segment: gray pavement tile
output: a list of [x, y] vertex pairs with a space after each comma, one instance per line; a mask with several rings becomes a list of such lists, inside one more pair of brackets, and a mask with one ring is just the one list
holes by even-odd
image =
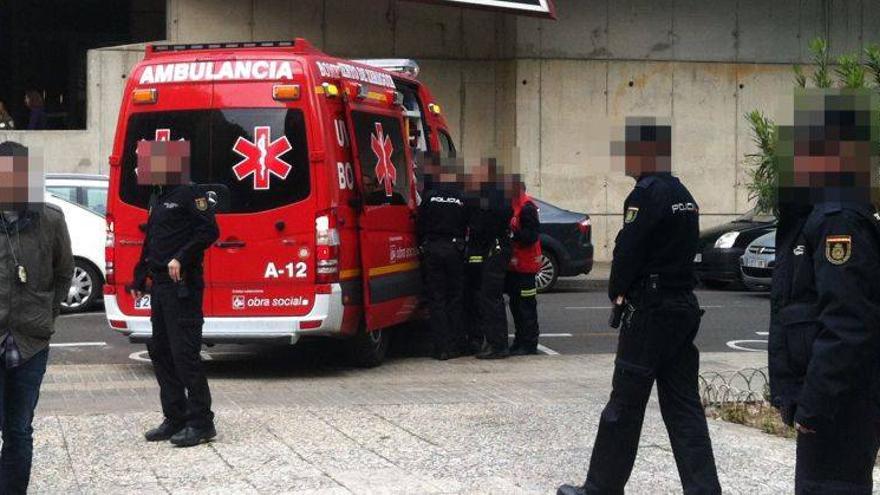
[[94, 416], [62, 417], [58, 419], [66, 439], [66, 445], [76, 477], [84, 492], [88, 487], [95, 486], [143, 485], [156, 483], [157, 479], [148, 465], [138, 462], [141, 456], [140, 442], [127, 421], [122, 416], [112, 415]]
[[50, 493], [57, 489], [67, 493], [77, 493], [78, 485], [75, 473], [71, 465], [66, 443], [59, 419], [54, 417], [34, 419], [34, 455], [32, 468], [33, 478], [30, 488], [31, 493]]
[[[426, 360], [399, 360], [375, 370], [337, 370], [266, 379], [252, 377], [212, 379], [219, 437], [213, 444], [187, 449], [143, 441], [143, 432], [161, 421], [154, 379], [146, 367], [82, 366], [51, 366], [49, 385], [36, 418], [36, 452], [32, 493], [178, 493], [413, 494], [552, 494], [561, 482], [581, 482], [585, 476], [600, 415], [610, 388], [611, 356], [552, 357], [491, 364], [459, 359], [449, 365]], [[721, 481], [726, 493], [791, 493], [795, 443], [743, 427], [710, 420], [709, 425]], [[680, 493], [681, 487], [655, 397], [650, 400], [642, 440], [629, 488], [630, 493]], [[727, 370], [761, 363], [762, 357], [731, 353], [704, 356], [704, 369]]]
[[[133, 484], [93, 485], [86, 486], [81, 492], [84, 495], [129, 495], [133, 494], [142, 495], [166, 495], [168, 492], [164, 487], [157, 483], [143, 483], [141, 484]], [[63, 492], [54, 492], [58, 494]]]

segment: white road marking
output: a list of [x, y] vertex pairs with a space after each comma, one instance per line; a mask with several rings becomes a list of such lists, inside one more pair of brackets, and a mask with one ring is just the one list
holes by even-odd
[[148, 351], [139, 351], [129, 355], [129, 359], [140, 362], [152, 363], [148, 355]]
[[755, 333], [758, 335], [761, 336], [768, 336], [769, 334], [769, 332], [767, 331], [760, 331]]
[[739, 344], [767, 344], [767, 340], [735, 340], [725, 343], [730, 348], [736, 350], [750, 352], [767, 352], [766, 349], [757, 349], [748, 347], [744, 347]]
[[[139, 351], [129, 355], [129, 359], [140, 362], [151, 363], [148, 353], [148, 351]], [[237, 351], [224, 351], [222, 352], [214, 352], [214, 356], [225, 355], [253, 355], [253, 352]], [[201, 351], [200, 354], [202, 361], [210, 361], [214, 360], [214, 357], [206, 351]]]
[[106, 342], [73, 342], [69, 343], [51, 343], [50, 347], [60, 348], [69, 347], [100, 347], [107, 346]]
[[94, 317], [105, 318], [105, 315], [103, 313], [93, 312], [87, 312], [83, 313], [79, 313], [65, 314], [60, 315], [60, 319], [77, 318], [90, 317]]
[[[540, 338], [548, 337], [549, 338], [562, 338], [573, 337], [573, 334], [569, 333], [541, 333]], [[515, 337], [515, 334], [510, 334], [507, 336], [511, 337]]]
[[537, 348], [537, 349], [545, 354], [550, 355], [559, 355], [559, 353], [543, 345], [539, 344], [538, 343]]
[[[565, 310], [608, 310], [612, 309], [612, 306], [573, 306], [569, 307], [564, 307]], [[725, 308], [725, 306], [721, 305], [706, 305], [700, 307], [703, 309], [716, 309]]]

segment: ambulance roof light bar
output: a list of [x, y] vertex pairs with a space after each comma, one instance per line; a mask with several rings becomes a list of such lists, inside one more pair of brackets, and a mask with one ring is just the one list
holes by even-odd
[[265, 41], [243, 42], [207, 43], [183, 44], [150, 45], [153, 52], [165, 52], [180, 51], [199, 50], [222, 49], [257, 48], [266, 48], [295, 47], [296, 41], [285, 40], [287, 41]]
[[418, 63], [414, 60], [410, 59], [362, 59], [360, 60], [355, 60], [355, 62], [393, 72], [406, 74], [414, 78], [418, 77], [420, 70]]

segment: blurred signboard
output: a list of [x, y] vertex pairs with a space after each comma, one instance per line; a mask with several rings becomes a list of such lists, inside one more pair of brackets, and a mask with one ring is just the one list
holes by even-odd
[[412, 0], [424, 2], [451, 6], [466, 7], [501, 11], [519, 14], [536, 16], [556, 19], [556, 10], [553, 0]]

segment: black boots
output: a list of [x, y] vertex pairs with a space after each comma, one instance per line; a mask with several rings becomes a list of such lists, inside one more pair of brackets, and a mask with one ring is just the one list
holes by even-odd
[[179, 423], [175, 423], [166, 418], [159, 426], [146, 432], [144, 436], [147, 441], [150, 442], [165, 441], [170, 439], [177, 433], [183, 429], [185, 425]]
[[215, 438], [217, 434], [213, 424], [209, 424], [208, 426], [196, 428], [197, 427], [188, 426], [181, 430], [170, 438], [171, 443], [179, 447], [189, 447], [209, 442]]
[[557, 491], [557, 495], [586, 495], [586, 490], [582, 487], [577, 487], [570, 485], [561, 485]]
[[519, 356], [534, 355], [538, 354], [537, 345], [522, 345], [515, 342], [511, 347], [509, 352], [511, 356]]
[[506, 348], [496, 348], [487, 344], [482, 351], [478, 354], [476, 356], [477, 359], [493, 360], [496, 359], [504, 359], [510, 356], [510, 351]]

